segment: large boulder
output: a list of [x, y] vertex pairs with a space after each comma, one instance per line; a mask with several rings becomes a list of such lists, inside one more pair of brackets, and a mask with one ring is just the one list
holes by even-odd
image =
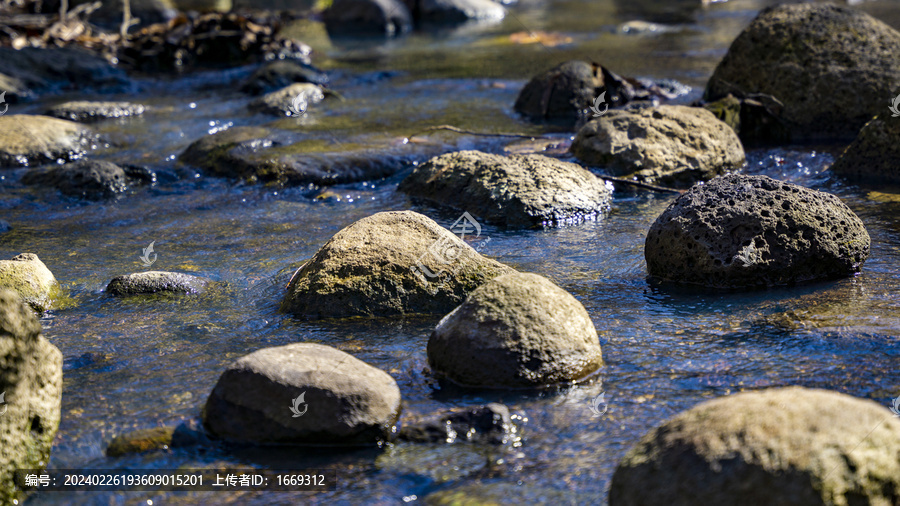
[[895, 95], [900, 84], [900, 68], [893, 63], [900, 58], [900, 32], [862, 12], [851, 8], [813, 3], [779, 5], [764, 9], [736, 39], [708, 82], [704, 97], [711, 102], [732, 93], [739, 98], [754, 94], [767, 94], [783, 104], [781, 118], [796, 141], [834, 139], [852, 139], [866, 122], [875, 115], [884, 111], [889, 99]]
[[604, 86], [604, 78], [601, 66], [583, 61], [567, 61], [534, 77], [524, 86], [517, 97], [514, 107], [517, 112], [534, 121], [545, 121], [573, 125], [585, 115], [584, 111], [591, 107]]
[[210, 282], [209, 279], [176, 272], [156, 271], [147, 271], [118, 276], [112, 279], [108, 284], [106, 290], [111, 295], [123, 296], [164, 292], [186, 294], [202, 292]]
[[434, 313], [447, 312], [464, 300], [471, 291], [496, 276], [513, 272], [513, 269], [481, 255], [457, 236], [425, 216], [411, 211], [381, 212], [358, 221], [338, 232], [308, 261], [295, 273], [288, 286], [288, 291], [282, 303], [282, 309], [300, 316], [311, 317], [384, 316], [412, 313]]
[[580, 129], [572, 144], [571, 151], [582, 163], [605, 168], [611, 175], [678, 186], [689, 186], [696, 181], [709, 179], [721, 173], [740, 168], [745, 162], [743, 147], [734, 130], [705, 109], [682, 106], [660, 106], [635, 111], [613, 110], [601, 117], [590, 122]]
[[0, 260], [0, 287], [17, 292], [24, 302], [28, 304], [38, 312], [42, 312], [50, 309], [55, 299], [59, 296], [60, 286], [52, 273], [36, 254], [30, 253], [22, 253], [9, 260]]
[[446, 378], [462, 386], [493, 388], [533, 388], [579, 381], [597, 371], [602, 365], [602, 355], [597, 333], [586, 309], [571, 295], [544, 277], [529, 273], [512, 273], [495, 278], [473, 291], [463, 303], [442, 319], [431, 335], [427, 347], [428, 362], [436, 376]]
[[52, 444], [59, 425], [62, 387], [62, 353], [41, 335], [41, 325], [34, 313], [26, 306], [16, 292], [0, 288], [0, 398], [0, 489], [0, 503], [12, 505], [15, 498], [21, 499], [21, 491], [15, 486], [13, 472], [18, 469], [44, 469], [48, 463]]
[[272, 444], [351, 445], [369, 445], [389, 437], [400, 414], [401, 395], [395, 380], [387, 373], [334, 348], [312, 343], [300, 343], [262, 349], [238, 359], [220, 377], [203, 410], [204, 425], [215, 436], [234, 442]]
[[75, 196], [81, 196], [91, 199], [110, 197], [127, 189], [128, 178], [123, 168], [110, 162], [89, 160], [82, 160], [68, 164], [42, 169], [30, 169], [22, 178], [22, 184], [41, 186], [47, 186], [59, 189], [64, 194]]
[[660, 504], [662, 497], [667, 505], [677, 506], [725, 504], [740, 506], [770, 505], [774, 506], [869, 505], [900, 505], [900, 421], [887, 409], [873, 402], [830, 391], [790, 387], [738, 394], [707, 401], [666, 421], [646, 434], [619, 464], [613, 476], [609, 496], [609, 506], [647, 506]]
[[765, 287], [848, 276], [858, 272], [869, 254], [870, 238], [861, 220], [836, 196], [762, 176], [728, 175], [695, 186], [675, 200], [652, 224], [645, 241], [645, 257], [650, 275], [664, 280], [721, 288]]
[[334, 0], [329, 8], [322, 12], [322, 16], [329, 34], [345, 35], [374, 34], [383, 34], [389, 36], [405, 33], [411, 29], [412, 21], [411, 15], [406, 5], [399, 0]]
[[45, 116], [21, 115], [0, 115], [0, 167], [25, 166], [51, 162], [55, 162], [60, 159], [71, 160], [83, 155], [90, 143], [96, 136], [91, 130], [77, 123]]
[[146, 109], [144, 105], [127, 102], [102, 102], [80, 101], [69, 101], [52, 107], [46, 112], [47, 116], [78, 122], [87, 123], [110, 119], [138, 116], [144, 113]]
[[179, 161], [205, 170], [212, 175], [234, 179], [241, 179], [251, 183], [261, 182], [283, 185], [299, 185], [314, 184], [329, 185], [383, 178], [393, 174], [400, 166], [400, 156], [390, 151], [367, 147], [327, 152], [317, 150], [313, 142], [307, 150], [301, 136], [284, 131], [273, 130], [261, 127], [234, 127], [202, 138], [191, 144], [179, 157]]
[[900, 183], [900, 145], [897, 141], [900, 137], [900, 121], [893, 117], [880, 114], [864, 126], [857, 137], [844, 151], [831, 167], [833, 173], [856, 179], [873, 182]]
[[608, 209], [611, 199], [611, 192], [603, 181], [578, 165], [539, 155], [516, 155], [504, 156], [474, 151], [462, 151], [438, 156], [419, 166], [399, 184], [399, 190], [415, 197], [425, 198], [444, 205], [460, 207], [486, 220], [510, 227], [528, 227], [548, 222], [566, 223], [593, 217]]

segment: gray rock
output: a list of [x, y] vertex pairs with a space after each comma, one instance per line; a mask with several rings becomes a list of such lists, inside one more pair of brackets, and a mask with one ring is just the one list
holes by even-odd
[[415, 20], [423, 22], [444, 23], [456, 23], [471, 20], [501, 20], [505, 15], [505, 10], [503, 6], [496, 2], [489, 0], [403, 0]]
[[488, 444], [504, 444], [514, 438], [517, 428], [513, 423], [508, 409], [504, 404], [490, 403], [483, 406], [449, 410], [445, 412], [414, 420], [405, 420], [398, 436], [400, 440], [423, 443], [452, 443], [458, 440]]
[[321, 86], [327, 85], [328, 79], [326, 74], [310, 65], [290, 60], [278, 60], [264, 64], [240, 87], [242, 91], [255, 95], [282, 89], [295, 83], [309, 83]]
[[109, 197], [126, 190], [128, 179], [124, 170], [116, 164], [103, 161], [83, 160], [59, 166], [43, 169], [31, 169], [22, 178], [22, 184], [55, 187], [67, 195], [80, 196], [93, 199]]
[[590, 108], [604, 86], [604, 78], [601, 66], [582, 61], [570, 61], [561, 64], [532, 78], [519, 93], [514, 107], [516, 111], [532, 120], [564, 123], [572, 126], [583, 117], [584, 111]]
[[408, 8], [399, 0], [334, 0], [331, 6], [321, 13], [329, 34], [344, 35], [354, 35], [367, 33], [372, 34], [380, 33], [390, 36], [406, 32], [411, 29], [412, 21]]
[[32, 98], [36, 95], [61, 88], [75, 88], [82, 92], [92, 90], [103, 92], [121, 92], [129, 90], [130, 82], [123, 70], [110, 64], [107, 60], [97, 53], [78, 48], [73, 45], [62, 48], [40, 48], [28, 47], [17, 50], [7, 47], [0, 48], [0, 73], [10, 78], [17, 87], [17, 92], [12, 96], [22, 98]]
[[0, 287], [17, 292], [24, 302], [28, 304], [35, 310], [42, 313], [52, 308], [53, 302], [61, 295], [59, 284], [52, 273], [36, 254], [30, 253], [22, 253], [9, 260], [0, 260]]
[[359, 316], [386, 316], [413, 313], [436, 313], [449, 311], [461, 302], [474, 288], [495, 277], [515, 270], [481, 255], [457, 236], [425, 216], [411, 211], [379, 213], [356, 222], [338, 232], [308, 261], [292, 277], [281, 309], [300, 316], [316, 318]]
[[856, 139], [849, 145], [831, 167], [831, 172], [853, 179], [874, 182], [896, 183], [900, 182], [900, 145], [897, 141], [900, 136], [900, 124], [895, 118], [885, 115], [878, 115], [863, 127]]
[[609, 506], [658, 505], [662, 497], [666, 505], [681, 506], [708, 504], [795, 506], [867, 504], [898, 504], [900, 497], [900, 421], [887, 409], [873, 402], [830, 391], [790, 387], [737, 394], [705, 402], [666, 421], [646, 434], [619, 464], [613, 476], [609, 496]]
[[739, 35], [715, 70], [706, 88], [705, 98], [712, 102], [731, 93], [739, 98], [755, 93], [770, 95], [784, 105], [781, 117], [795, 141], [835, 139], [852, 139], [863, 125], [876, 114], [884, 112], [900, 81], [900, 68], [893, 63], [900, 58], [900, 32], [862, 12], [851, 8], [813, 3], [802, 3], [773, 6], [762, 10], [754, 21]]
[[743, 147], [734, 130], [706, 109], [682, 106], [661, 106], [634, 111], [614, 110], [580, 128], [570, 150], [582, 163], [605, 168], [611, 175], [642, 181], [687, 187], [699, 180], [706, 180], [724, 172], [740, 168], [745, 162]]
[[427, 347], [428, 362], [434, 374], [448, 379], [462, 386], [494, 388], [535, 388], [583, 380], [602, 366], [602, 354], [596, 330], [585, 308], [571, 295], [542, 276], [528, 273], [513, 273], [497, 277], [474, 290], [463, 303], [442, 319], [431, 335]]
[[399, 184], [398, 190], [415, 197], [425, 198], [441, 204], [462, 209], [486, 220], [510, 227], [529, 227], [543, 223], [568, 223], [596, 216], [608, 209], [612, 195], [603, 181], [578, 165], [539, 155], [516, 155], [504, 156], [474, 151], [462, 151], [438, 156], [419, 166]]
[[148, 294], [161, 292], [184, 293], [198, 293], [204, 291], [211, 281], [209, 279], [181, 273], [160, 271], [148, 271], [119, 276], [111, 280], [107, 286], [106, 291], [112, 295], [125, 295]]
[[849, 276], [859, 271], [869, 252], [870, 238], [859, 218], [836, 196], [761, 176], [729, 175], [695, 186], [675, 200], [652, 224], [645, 242], [645, 257], [650, 275], [661, 279], [690, 284], [724, 288], [743, 288], [782, 285]]
[[319, 86], [308, 83], [295, 83], [279, 90], [268, 93], [252, 101], [248, 105], [250, 109], [282, 116], [298, 116], [303, 114], [311, 104], [315, 104], [322, 101], [325, 97], [323, 91]]
[[53, 107], [46, 112], [47, 116], [78, 122], [87, 123], [99, 121], [106, 119], [136, 116], [143, 114], [147, 108], [143, 105], [126, 102], [105, 102], [71, 101]]
[[189, 146], [179, 157], [180, 162], [202, 168], [212, 175], [244, 180], [251, 183], [261, 182], [285, 185], [300, 185], [313, 184], [330, 185], [383, 178], [389, 176], [399, 169], [402, 160], [398, 154], [380, 148], [368, 147], [341, 151], [325, 152], [304, 149], [300, 138], [291, 133], [258, 127], [235, 127], [200, 139]]
[[41, 325], [34, 313], [25, 305], [17, 293], [10, 290], [0, 289], [0, 355], [3, 365], [0, 369], [0, 387], [2, 391], [3, 413], [0, 417], [0, 431], [3, 443], [0, 447], [0, 503], [13, 504], [13, 499], [23, 500], [21, 492], [14, 484], [13, 472], [18, 469], [44, 469], [49, 461], [52, 444], [59, 425], [62, 387], [62, 353], [41, 335]]
[[96, 138], [96, 134], [91, 130], [77, 123], [44, 116], [20, 115], [0, 115], [0, 167], [25, 166], [57, 161], [58, 159], [69, 160], [82, 156], [89, 146], [91, 140]]
[[373, 444], [389, 437], [400, 414], [401, 395], [397, 384], [389, 374], [334, 348], [312, 343], [301, 343], [261, 349], [237, 360], [222, 374], [207, 401], [203, 414], [204, 425], [214, 436], [230, 441], [244, 443], [352, 446]]

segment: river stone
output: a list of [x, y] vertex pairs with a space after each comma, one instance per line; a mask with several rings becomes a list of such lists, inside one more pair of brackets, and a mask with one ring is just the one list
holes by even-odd
[[106, 119], [136, 116], [143, 114], [147, 108], [143, 105], [127, 102], [101, 102], [79, 101], [70, 101], [53, 107], [46, 112], [47, 116], [83, 123], [95, 122]]
[[425, 417], [401, 421], [403, 425], [398, 435], [399, 440], [422, 443], [452, 443], [458, 440], [486, 444], [504, 444], [515, 438], [517, 428], [513, 423], [507, 406], [497, 403], [489, 403], [485, 405], [463, 408], [455, 408]]
[[604, 78], [600, 66], [583, 61], [568, 61], [536, 76], [529, 81], [518, 95], [514, 107], [517, 112], [535, 121], [546, 121], [563, 123], [574, 125], [593, 104], [599, 91], [604, 85]]
[[52, 273], [36, 254], [30, 253], [22, 253], [9, 260], [0, 260], [0, 287], [15, 290], [23, 300], [38, 312], [43, 312], [49, 310], [60, 289], [57, 281]]
[[292, 277], [281, 309], [299, 316], [318, 318], [358, 316], [386, 316], [413, 313], [439, 313], [448, 311], [460, 303], [474, 288], [499, 275], [514, 272], [512, 268], [482, 256], [457, 236], [425, 216], [411, 211], [380, 212], [358, 221], [339, 231], [308, 261]]
[[619, 464], [612, 478], [609, 497], [610, 506], [657, 505], [663, 497], [666, 504], [676, 506], [726, 504], [738, 506], [764, 505], [785, 506], [855, 505], [900, 505], [900, 421], [887, 409], [873, 402], [826, 390], [790, 387], [736, 394], [704, 402], [666, 421], [646, 434]]
[[[76, 89], [82, 93], [91, 90], [102, 92], [126, 92], [130, 90], [130, 82], [124, 70], [110, 64], [101, 54], [73, 46], [58, 48], [47, 48], [27, 47], [17, 50], [10, 47], [0, 47], [0, 72], [12, 79], [17, 86], [16, 95], [22, 98], [33, 98], [35, 95], [60, 89]], [[1, 86], [0, 90], [10, 89]], [[9, 101], [14, 101], [8, 94]]]
[[399, 155], [384, 148], [374, 147], [351, 148], [338, 151], [324, 152], [306, 151], [296, 134], [259, 127], [234, 127], [202, 138], [190, 145], [179, 157], [179, 161], [201, 168], [213, 175], [244, 180], [251, 183], [261, 182], [279, 185], [303, 185], [312, 184], [329, 185], [378, 179], [389, 176], [399, 169], [402, 161]]
[[831, 167], [833, 173], [872, 182], [900, 183], [900, 145], [897, 141], [900, 136], [900, 123], [896, 118], [884, 115], [878, 115], [864, 126], [857, 137], [844, 151]]
[[31, 169], [22, 178], [22, 184], [55, 187], [67, 195], [80, 196], [93, 199], [108, 197], [125, 191], [127, 179], [125, 171], [117, 165], [106, 161], [83, 160], [59, 166], [42, 169]]
[[425, 198], [449, 206], [462, 208], [489, 221], [511, 227], [528, 227], [547, 222], [566, 223], [596, 216], [609, 208], [612, 194], [603, 181], [578, 165], [539, 155], [515, 155], [505, 156], [473, 151], [462, 151], [438, 156], [419, 166], [399, 185], [398, 190], [415, 197]]
[[588, 313], [579, 301], [546, 278], [532, 273], [513, 273], [497, 277], [474, 290], [462, 304], [441, 320], [430, 336], [427, 346], [428, 362], [435, 375], [446, 378], [462, 386], [494, 388], [534, 388], [578, 381], [597, 371], [602, 365], [602, 355], [597, 333]]
[[781, 117], [795, 141], [841, 139], [852, 139], [866, 122], [877, 114], [885, 111], [900, 82], [900, 68], [894, 62], [900, 59], [900, 32], [862, 12], [851, 8], [813, 3], [779, 5], [764, 9], [736, 39], [708, 82], [704, 98], [714, 101], [730, 93], [739, 97], [755, 93], [771, 95], [784, 105]]
[[41, 335], [41, 325], [34, 313], [24, 304], [22, 298], [12, 290], [0, 289], [0, 389], [3, 395], [0, 419], [0, 504], [13, 504], [13, 499], [22, 497], [13, 480], [13, 471], [17, 469], [44, 469], [48, 463], [52, 444], [59, 425], [62, 387], [62, 355], [58, 349]]
[[734, 130], [706, 109], [682, 106], [659, 106], [640, 110], [612, 110], [581, 128], [573, 142], [571, 151], [583, 163], [604, 168], [613, 176], [679, 186], [688, 186], [698, 180], [709, 179], [720, 173], [740, 168], [745, 162], [743, 147]]
[[652, 224], [645, 242], [645, 257], [650, 275], [665, 280], [721, 288], [759, 287], [790, 284], [849, 276], [859, 271], [869, 252], [870, 238], [861, 220], [836, 196], [762, 176], [728, 175], [695, 186], [675, 200]]
[[323, 12], [322, 16], [329, 34], [348, 35], [357, 35], [363, 33], [380, 33], [390, 36], [401, 34], [410, 30], [412, 22], [409, 10], [400, 0], [333, 0], [332, 5]]
[[417, 21], [440, 23], [456, 23], [471, 20], [501, 20], [505, 15], [505, 10], [503, 6], [491, 0], [402, 0]]
[[239, 359], [228, 367], [220, 377], [208, 399], [203, 414], [204, 425], [214, 436], [234, 442], [265, 444], [299, 444], [349, 446], [373, 444], [390, 436], [400, 413], [401, 395], [395, 380], [385, 372], [333, 347], [310, 343], [300, 343], [261, 349]]
[[118, 435], [111, 441], [107, 447], [106, 454], [109, 457], [117, 457], [129, 454], [168, 449], [172, 444], [172, 438], [175, 431], [175, 427], [154, 427], [156, 428], [142, 429]]
[[298, 116], [303, 114], [309, 105], [320, 102], [325, 98], [322, 90], [319, 86], [308, 83], [295, 83], [279, 90], [268, 93], [250, 102], [248, 108], [271, 114], [286, 116]]
[[106, 291], [112, 295], [125, 295], [148, 294], [160, 292], [183, 293], [198, 293], [203, 291], [211, 281], [209, 279], [181, 273], [160, 271], [147, 271], [119, 276], [112, 279], [107, 286]]
[[277, 60], [265, 64], [255, 71], [241, 87], [242, 91], [255, 95], [282, 89], [295, 83], [309, 83], [324, 86], [329, 82], [326, 74], [310, 65], [292, 60]]
[[89, 142], [95, 135], [91, 130], [77, 123], [45, 116], [23, 115], [2, 115], [0, 119], [0, 167], [21, 166], [51, 162], [55, 162], [59, 159], [70, 160], [83, 154]]

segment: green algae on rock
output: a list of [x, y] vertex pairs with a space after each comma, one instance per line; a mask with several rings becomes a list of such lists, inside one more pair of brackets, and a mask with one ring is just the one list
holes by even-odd
[[34, 253], [22, 253], [9, 260], [0, 260], [0, 287], [12, 289], [22, 297], [23, 301], [39, 312], [48, 311], [61, 296], [61, 290], [59, 284], [52, 273], [42, 261]]

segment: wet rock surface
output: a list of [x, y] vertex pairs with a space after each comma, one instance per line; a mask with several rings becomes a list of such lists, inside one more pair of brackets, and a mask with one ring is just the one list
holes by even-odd
[[62, 353], [41, 335], [41, 326], [39, 320], [18, 294], [12, 290], [0, 289], [0, 355], [3, 365], [0, 369], [0, 383], [3, 389], [3, 413], [0, 417], [0, 431], [3, 443], [0, 447], [0, 503], [13, 504], [14, 499], [22, 500], [21, 493], [13, 481], [13, 472], [18, 469], [44, 469], [49, 461], [52, 444], [60, 422], [62, 386]]
[[57, 105], [47, 111], [45, 115], [71, 121], [86, 123], [96, 122], [106, 119], [121, 118], [142, 115], [146, 109], [144, 105], [127, 102], [102, 102], [72, 101]]
[[428, 362], [435, 375], [446, 378], [462, 386], [496, 388], [532, 388], [583, 380], [602, 366], [602, 354], [596, 330], [585, 308], [572, 296], [542, 276], [528, 273], [515, 273], [497, 277], [473, 291], [463, 303], [442, 319], [430, 336], [427, 347]]
[[54, 300], [58, 294], [59, 284], [52, 273], [36, 254], [30, 253], [22, 253], [9, 260], [0, 260], [0, 287], [17, 292], [24, 302], [40, 313], [51, 308]]
[[148, 271], [114, 277], [108, 284], [106, 290], [108, 294], [121, 296], [157, 293], [161, 292], [189, 294], [203, 292], [211, 282], [209, 279], [176, 272]]
[[782, 285], [849, 276], [859, 271], [869, 254], [870, 240], [862, 221], [836, 196], [761, 176], [727, 175], [694, 187], [674, 201], [652, 224], [645, 241], [645, 257], [650, 275], [664, 280], [721, 288], [743, 288]]
[[510, 440], [516, 430], [509, 413], [509, 409], [505, 405], [497, 403], [490, 403], [483, 406], [450, 410], [445, 412], [413, 420], [404, 420], [398, 438], [404, 441], [424, 443], [451, 443], [457, 441], [465, 441], [492, 444], [503, 444]]
[[461, 302], [474, 288], [495, 277], [515, 270], [481, 255], [457, 236], [425, 216], [411, 211], [381, 212], [356, 222], [337, 233], [293, 275], [281, 309], [299, 316], [314, 318], [359, 316], [385, 316], [412, 313], [436, 313], [449, 311]]
[[835, 161], [831, 167], [831, 171], [852, 180], [860, 180], [872, 182], [900, 183], [900, 145], [897, 141], [900, 136], [900, 123], [897, 119], [886, 114], [880, 114], [866, 124], [862, 129], [857, 137]]
[[126, 190], [130, 181], [124, 169], [110, 162], [89, 160], [84, 160], [55, 167], [30, 169], [22, 178], [22, 183], [28, 185], [51, 187], [58, 189], [64, 194], [92, 199], [99, 199], [113, 196]]
[[709, 179], [719, 174], [740, 168], [745, 160], [743, 148], [739, 139], [733, 130], [705, 109], [681, 106], [661, 106], [633, 111], [614, 110], [582, 127], [573, 141], [571, 151], [582, 163], [603, 168], [612, 175], [641, 181], [686, 187], [697, 181]]
[[222, 374], [207, 401], [203, 414], [204, 425], [214, 435], [227, 441], [243, 443], [332, 445], [338, 446], [373, 445], [379, 440], [387, 438], [399, 416], [401, 398], [398, 386], [390, 375], [339, 350], [319, 344], [301, 343], [258, 350], [237, 360]]
[[811, 3], [774, 6], [764, 9], [736, 39], [710, 79], [705, 92], [705, 98], [714, 101], [731, 93], [737, 96], [758, 93], [770, 95], [784, 105], [781, 117], [795, 141], [823, 139], [853, 139], [863, 125], [875, 115], [884, 111], [885, 105], [897, 92], [896, 85], [900, 80], [900, 70], [892, 63], [900, 57], [900, 32], [862, 12], [851, 8]]
[[322, 13], [323, 19], [330, 34], [341, 35], [354, 35], [362, 33], [375, 34], [383, 34], [391, 36], [408, 32], [412, 25], [412, 17], [406, 5], [399, 0], [334, 0], [331, 6]]
[[603, 181], [578, 165], [539, 155], [517, 155], [503, 156], [474, 151], [463, 151], [438, 156], [419, 166], [399, 184], [398, 191], [470, 212], [479, 218], [510, 227], [529, 227], [543, 223], [571, 223], [598, 216], [608, 208], [613, 195]]
[[247, 104], [250, 109], [281, 116], [299, 116], [305, 113], [309, 106], [324, 100], [325, 96], [320, 86], [308, 83], [296, 83], [279, 90], [268, 93]]
[[45, 116], [19, 115], [0, 115], [0, 167], [26, 166], [62, 160], [72, 160], [82, 155], [90, 146], [90, 141], [97, 137], [93, 131], [77, 123]]
[[403, 0], [416, 22], [435, 23], [457, 23], [472, 20], [499, 20], [505, 16], [505, 10], [503, 6], [490, 0]]
[[263, 65], [252, 74], [242, 85], [241, 90], [254, 95], [276, 91], [296, 83], [309, 83], [321, 86], [327, 85], [329, 80], [327, 74], [306, 63], [290, 60], [277, 60]]
[[95, 90], [101, 92], [119, 92], [127, 90], [131, 83], [123, 70], [112, 65], [101, 56], [89, 51], [73, 47], [55, 48], [37, 48], [27, 47], [17, 50], [6, 47], [0, 47], [0, 74], [6, 75], [15, 87], [9, 90], [16, 92], [6, 96], [12, 101], [13, 97], [24, 98], [33, 98], [37, 95], [56, 90], [77, 88], [81, 91]]
[[610, 506], [630, 506], [659, 504], [660, 497], [673, 506], [704, 504], [770, 504], [774, 505], [869, 504], [895, 504], [900, 498], [900, 464], [896, 457], [900, 449], [900, 421], [887, 409], [873, 402], [830, 391], [791, 387], [736, 394], [704, 402], [668, 420], [645, 435], [620, 462], [612, 478], [609, 499]]

